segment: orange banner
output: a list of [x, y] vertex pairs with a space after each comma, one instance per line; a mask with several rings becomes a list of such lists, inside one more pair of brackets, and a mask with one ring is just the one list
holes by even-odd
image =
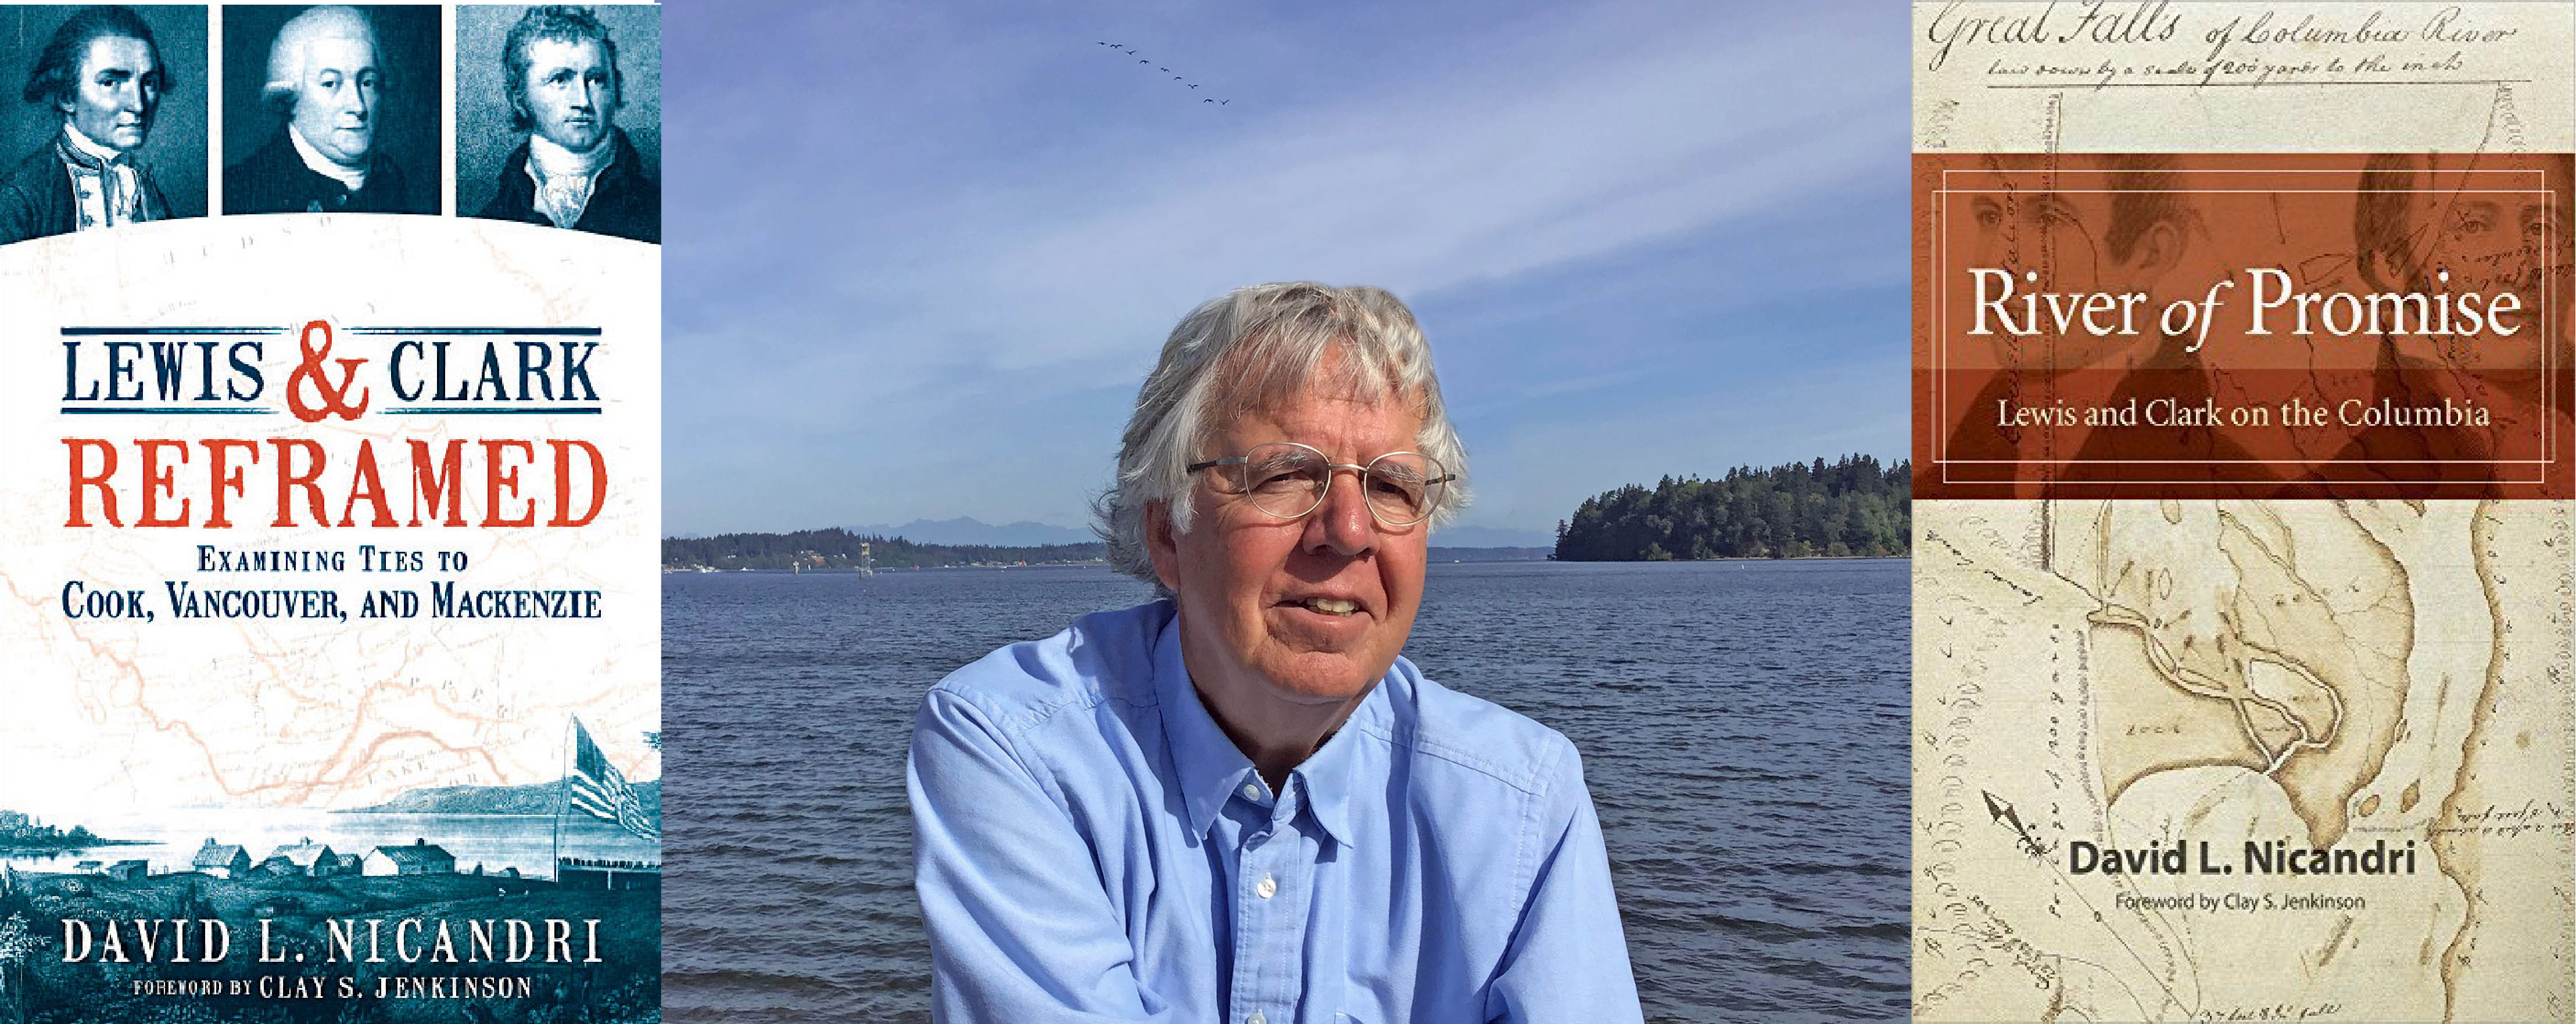
[[2576, 335], [2568, 306], [2571, 155], [2294, 154], [1945, 154], [1915, 156], [1914, 429], [1917, 498], [2139, 497], [2576, 497]]

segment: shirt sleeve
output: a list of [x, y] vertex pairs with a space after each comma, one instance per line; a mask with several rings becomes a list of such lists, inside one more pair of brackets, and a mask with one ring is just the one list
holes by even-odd
[[933, 690], [917, 715], [906, 780], [914, 819], [917, 891], [933, 952], [933, 1019], [950, 1022], [1095, 1021], [1171, 1021], [1170, 1008], [1142, 989], [1133, 969], [1134, 951], [1098, 878], [1091, 846], [1015, 755], [1007, 739], [971, 703]]
[[1488, 994], [1487, 1013], [1491, 1021], [1515, 1024], [1554, 1024], [1558, 1022], [1642, 1022], [1643, 1018], [1617, 906], [1602, 832], [1572, 744], [1563, 739], [1563, 765], [1540, 800], [1543, 809], [1536, 872], [1517, 928]]

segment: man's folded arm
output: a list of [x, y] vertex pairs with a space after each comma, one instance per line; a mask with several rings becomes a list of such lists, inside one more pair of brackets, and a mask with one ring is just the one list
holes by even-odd
[[1582, 780], [1579, 757], [1568, 741], [1561, 757], [1563, 763], [1544, 797], [1538, 866], [1517, 929], [1489, 991], [1488, 1020], [1521, 1024], [1642, 1022], [1642, 1014], [1616, 902], [1603, 836], [1589, 793]]
[[1163, 1002], [1141, 991], [1133, 967], [1133, 949], [1097, 876], [1092, 850], [1015, 754], [1008, 740], [971, 703], [934, 690], [918, 712], [908, 768], [908, 785], [914, 820], [917, 892], [933, 950], [934, 1017], [947, 1021], [1127, 1021], [1167, 1019]]

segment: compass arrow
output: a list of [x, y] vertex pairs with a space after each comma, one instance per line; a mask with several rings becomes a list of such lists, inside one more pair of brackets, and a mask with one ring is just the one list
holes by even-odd
[[1981, 791], [1986, 806], [1994, 820], [2000, 824], [2009, 824], [2018, 832], [2023, 830], [2015, 809], [2009, 802], [1998, 797], [1990, 791]]
[[1988, 791], [1981, 791], [1989, 813], [1998, 824], [2008, 825], [2016, 835], [2020, 846], [2034, 857], [2042, 856], [2046, 848], [2028, 830], [2018, 818], [2017, 811], [2012, 804]]

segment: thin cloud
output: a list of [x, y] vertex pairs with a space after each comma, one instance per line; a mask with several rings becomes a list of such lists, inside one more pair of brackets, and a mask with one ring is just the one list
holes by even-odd
[[[673, 527], [702, 530], [952, 517], [1077, 523], [1156, 343], [1188, 306], [1241, 283], [1292, 278], [1385, 285], [1468, 328], [1438, 335], [1443, 364], [1480, 379], [1471, 403], [1505, 473], [1513, 451], [1549, 451], [1550, 410], [1616, 381], [1680, 373], [1736, 386], [1725, 349], [1648, 336], [1585, 350], [1586, 372], [1563, 375], [1502, 353], [1550, 343], [1531, 329], [1560, 297], [1513, 283], [1658, 276], [1666, 249], [1719, 244], [1760, 224], [1843, 231], [1855, 190], [1902, 191], [1905, 88], [1898, 34], [1876, 41], [1887, 74], [1855, 77], [1817, 64], [1818, 53], [1853, 52], [1847, 29], [1804, 15], [1692, 7], [1604, 7], [1477, 21], [1458, 8], [1448, 35], [1382, 40], [1383, 52], [1336, 55], [1277, 25], [1063, 27], [1064, 11], [1024, 28], [910, 8], [853, 47], [861, 91], [939, 67], [945, 74], [842, 113], [856, 123], [841, 132], [764, 133], [754, 116], [722, 118], [720, 151], [772, 154], [805, 174], [735, 174], [692, 182], [675, 167], [672, 202], [707, 240], [674, 230], [669, 517]], [[1143, 86], [1102, 82], [1100, 39], [1238, 76], [1224, 88], [1267, 97], [1224, 118], [1182, 117], [1127, 96]], [[1701, 315], [1807, 269], [1781, 267], [1645, 296]], [[1896, 288], [1879, 260], [1846, 260], [1796, 287], [1888, 291], [1902, 314], [1901, 222], [1892, 233]], [[1577, 484], [1561, 481], [1487, 507], [1525, 529], [1552, 523]], [[766, 79], [753, 67], [740, 81], [723, 74], [685, 110], [759, 111]], [[1652, 403], [1586, 427], [1595, 436], [1651, 427]], [[741, 470], [741, 443], [766, 450], [756, 472]], [[1006, 474], [940, 472], [961, 465], [1010, 467]], [[1902, 445], [1902, 423], [1890, 435], [1863, 451]]]

